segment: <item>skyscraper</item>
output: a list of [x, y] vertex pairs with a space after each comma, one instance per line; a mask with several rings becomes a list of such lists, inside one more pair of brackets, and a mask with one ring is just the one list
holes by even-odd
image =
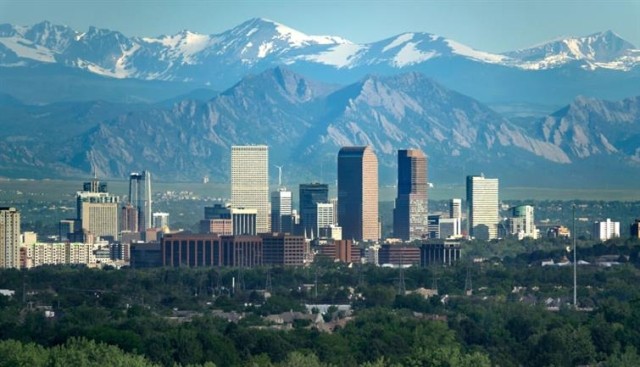
[[316, 238], [320, 237], [320, 230], [323, 228], [327, 228], [334, 225], [334, 209], [332, 203], [317, 203], [316, 213], [317, 213], [315, 226], [318, 230], [314, 233], [314, 237]]
[[461, 199], [457, 198], [454, 198], [450, 200], [450, 204], [449, 217], [452, 218], [458, 219], [462, 220], [462, 206]]
[[169, 213], [163, 212], [156, 212], [152, 214], [153, 222], [153, 228], [162, 228], [169, 227]]
[[398, 151], [398, 170], [397, 197], [395, 202], [394, 217], [394, 236], [404, 240], [411, 240], [420, 239], [429, 232], [427, 218], [428, 211], [427, 174], [427, 159], [422, 151], [415, 149]]
[[20, 212], [14, 208], [6, 207], [0, 207], [0, 268], [20, 268]]
[[312, 233], [317, 236], [317, 223], [318, 219], [317, 206], [318, 203], [328, 203], [328, 185], [320, 183], [310, 183], [308, 184], [300, 184], [299, 191], [300, 219], [303, 227], [302, 232], [307, 234], [310, 237]]
[[516, 236], [520, 240], [527, 237], [534, 239], [538, 239], [538, 233], [534, 219], [534, 207], [530, 205], [522, 205], [511, 208], [511, 217], [509, 220], [509, 224], [510, 234]]
[[489, 240], [498, 238], [499, 209], [498, 194], [499, 183], [498, 179], [485, 178], [482, 174], [481, 176], [467, 176], [466, 189], [467, 194], [468, 220], [469, 235], [481, 240]]
[[[151, 182], [151, 175], [149, 171], [143, 171], [140, 173], [135, 172], [130, 174], [128, 204], [123, 207], [123, 212], [127, 210], [131, 211], [131, 207], [135, 208], [136, 212], [135, 217], [138, 222], [132, 227], [129, 223], [123, 227], [132, 232], [143, 232], [148, 228], [153, 227], [152, 216]], [[127, 213], [128, 219], [131, 221], [134, 217], [131, 213]]]
[[96, 178], [91, 181], [83, 184], [83, 191], [77, 192], [77, 219], [80, 221], [82, 230], [101, 237], [108, 236], [113, 237], [114, 239], [118, 237], [119, 229], [118, 221], [119, 217], [118, 207], [119, 197], [108, 193], [106, 183], [101, 183]]
[[378, 164], [376, 155], [369, 146], [363, 147], [342, 147], [338, 155], [338, 213], [339, 223], [342, 228], [344, 239], [353, 239], [361, 241], [374, 241], [379, 239], [378, 210]]
[[[276, 191], [272, 192], [271, 197], [271, 227], [273, 232], [283, 232], [283, 216], [287, 216], [290, 217], [292, 213], [292, 193], [285, 188], [281, 187]], [[288, 226], [284, 225], [285, 228], [289, 229], [290, 225]]]
[[257, 145], [255, 146], [233, 146], [231, 154], [231, 200], [233, 208], [243, 208], [248, 209], [252, 208], [257, 210], [256, 227], [257, 233], [265, 233], [270, 232], [270, 211], [268, 173], [268, 147], [263, 145]]

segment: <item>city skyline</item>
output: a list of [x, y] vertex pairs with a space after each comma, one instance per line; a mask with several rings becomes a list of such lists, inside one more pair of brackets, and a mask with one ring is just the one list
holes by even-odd
[[[405, 1], [395, 2], [384, 0], [366, 4], [360, 1], [271, 1], [267, 2], [253, 1], [163, 1], [152, 6], [146, 1], [121, 1], [65, 2], [0, 0], [0, 23], [14, 23], [20, 25], [29, 25], [45, 20], [65, 24], [86, 32], [89, 26], [119, 30], [129, 36], [152, 37], [164, 34], [174, 34], [186, 29], [203, 34], [215, 34], [235, 26], [251, 18], [261, 17], [271, 19], [308, 34], [341, 36], [357, 43], [365, 43], [390, 37], [406, 32], [427, 32], [450, 38], [484, 51], [503, 52], [521, 49], [565, 36], [584, 36], [600, 31], [613, 30], [640, 48], [640, 27], [637, 20], [640, 15], [640, 3], [629, 1], [592, 1], [580, 3], [568, 0], [554, 2], [540, 1], [525, 2], [514, 0], [490, 1], [454, 1], [450, 2], [430, 1]], [[544, 19], [544, 27], [531, 20]]]

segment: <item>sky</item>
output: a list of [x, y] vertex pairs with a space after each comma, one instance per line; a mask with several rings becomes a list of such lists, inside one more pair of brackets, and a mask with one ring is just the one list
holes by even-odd
[[468, 0], [464, 1], [456, 0], [341, 0], [260, 1], [150, 0], [0, 0], [0, 23], [31, 25], [44, 20], [67, 25], [79, 31], [86, 31], [89, 26], [117, 30], [128, 36], [156, 36], [164, 34], [173, 34], [185, 29], [199, 33], [214, 34], [223, 32], [251, 18], [260, 17], [271, 19], [308, 34], [340, 36], [357, 43], [378, 41], [405, 32], [429, 32], [458, 41], [480, 50], [492, 52], [504, 52], [528, 47], [565, 36], [582, 36], [601, 31], [612, 30], [628, 41], [640, 48], [640, 0], [579, 1], [573, 0]]

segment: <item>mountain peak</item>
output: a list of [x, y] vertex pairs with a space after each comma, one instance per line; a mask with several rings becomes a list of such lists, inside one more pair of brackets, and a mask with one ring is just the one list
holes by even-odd
[[235, 27], [228, 32], [234, 35], [250, 39], [260, 39], [264, 40], [283, 41], [294, 47], [306, 46], [316, 44], [331, 44], [352, 43], [340, 37], [330, 36], [319, 36], [309, 35], [269, 19], [265, 18], [253, 18]]
[[626, 70], [633, 67], [640, 60], [634, 45], [625, 40], [611, 30], [607, 30], [581, 37], [571, 37], [554, 40], [541, 45], [526, 49], [516, 51], [504, 54], [515, 60], [515, 65], [525, 69], [550, 69], [570, 63], [576, 63], [585, 69], [590, 70], [597, 68], [621, 69]]
[[256, 75], [245, 77], [233, 87], [221, 94], [224, 95], [236, 95], [255, 96], [260, 95], [264, 98], [272, 101], [282, 97], [292, 103], [307, 102], [314, 98], [327, 93], [331, 90], [330, 86], [307, 79], [303, 76], [281, 66], [276, 67], [266, 70]]

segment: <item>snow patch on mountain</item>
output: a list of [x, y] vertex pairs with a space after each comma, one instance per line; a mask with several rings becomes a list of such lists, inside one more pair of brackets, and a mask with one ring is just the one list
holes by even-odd
[[383, 53], [388, 51], [389, 50], [397, 47], [413, 39], [414, 35], [413, 33], [406, 33], [397, 37], [390, 43], [382, 49]]
[[259, 46], [259, 50], [257, 56], [259, 58], [263, 58], [267, 56], [274, 47], [273, 48], [274, 44], [271, 42], [268, 42], [264, 43]]
[[416, 48], [416, 43], [410, 42], [405, 44], [402, 48], [396, 55], [393, 60], [394, 65], [398, 67], [402, 67], [423, 62], [428, 60], [439, 55], [437, 52], [433, 51], [423, 52]]
[[299, 47], [310, 44], [328, 45], [333, 44], [351, 43], [351, 42], [340, 37], [330, 36], [311, 36], [303, 33], [279, 23], [263, 19], [265, 21], [275, 23], [275, 28], [281, 39], [287, 40], [293, 47]]
[[297, 58], [297, 59], [302, 60], [311, 61], [340, 68], [347, 68], [353, 66], [356, 61], [359, 57], [367, 48], [366, 46], [359, 45], [351, 43], [344, 43], [332, 47], [325, 51], [317, 53], [318, 54], [304, 55]]
[[505, 56], [476, 50], [470, 47], [460, 43], [452, 40], [446, 39], [445, 41], [450, 48], [451, 48], [452, 52], [458, 55], [468, 57], [480, 61], [497, 64], [505, 62], [509, 58]]
[[46, 48], [33, 43], [21, 37], [16, 36], [12, 37], [0, 38], [0, 42], [15, 53], [19, 57], [33, 60], [46, 63], [52, 63], [56, 62], [54, 53], [50, 50]]

